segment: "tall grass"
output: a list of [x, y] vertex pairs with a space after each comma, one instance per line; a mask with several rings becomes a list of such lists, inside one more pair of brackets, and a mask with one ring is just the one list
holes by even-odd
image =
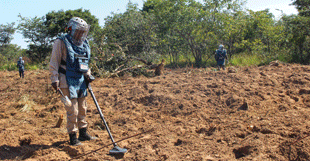
[[[2, 65], [0, 65], [0, 69], [1, 71], [5, 70], [10, 71], [15, 71], [13, 70], [17, 71], [19, 70], [17, 66], [17, 63], [13, 62], [9, 62], [11, 63], [6, 63]], [[33, 70], [44, 69], [47, 68], [39, 64], [25, 64], [25, 70]]]
[[265, 63], [265, 60], [260, 57], [256, 55], [247, 55], [244, 54], [240, 55], [236, 55], [232, 56], [230, 60], [229, 59], [230, 65], [235, 66], [257, 66]]

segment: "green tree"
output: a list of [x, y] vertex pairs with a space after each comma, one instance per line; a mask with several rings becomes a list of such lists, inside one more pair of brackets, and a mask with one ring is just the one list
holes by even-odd
[[200, 66], [202, 61], [202, 55], [205, 51], [206, 45], [200, 41], [204, 41], [204, 34], [199, 30], [203, 27], [202, 18], [203, 12], [201, 4], [195, 1], [191, 0], [174, 0], [170, 1], [166, 0], [148, 0], [144, 5], [143, 10], [154, 15], [156, 19], [156, 23], [158, 26], [157, 34], [160, 38], [159, 45], [162, 46], [158, 49], [164, 50], [171, 55], [174, 60], [178, 60], [178, 53], [185, 53], [190, 52], [195, 59], [197, 66]]
[[22, 50], [18, 45], [14, 44], [7, 44], [0, 47], [0, 55], [2, 55], [2, 60], [1, 62], [5, 64], [6, 63], [14, 61], [15, 62], [19, 56], [22, 56]]
[[224, 28], [223, 24], [227, 21], [227, 17], [225, 15], [233, 14], [241, 10], [241, 4], [239, 1], [227, 0], [223, 1], [215, 0], [205, 0], [203, 4], [193, 0], [148, 0], [144, 5], [143, 10], [150, 13], [154, 14], [158, 25], [158, 34], [161, 40], [162, 49], [166, 49], [166, 52], [175, 54], [171, 57], [178, 57], [177, 53], [183, 54], [190, 53], [195, 60], [195, 63], [198, 67], [202, 65], [203, 55], [207, 59], [213, 56], [214, 50], [219, 43], [223, 43], [225, 38], [225, 33], [227, 33], [227, 28]]
[[309, 34], [309, 22], [308, 18], [301, 16], [291, 15], [293, 16], [286, 16], [282, 17], [285, 28], [285, 31], [287, 35], [287, 37], [288, 43], [286, 44], [290, 50], [292, 56], [292, 60], [290, 61], [297, 63], [308, 64], [310, 60], [310, 49], [308, 44], [310, 43]]
[[6, 25], [1, 24], [0, 27], [0, 40], [1, 46], [5, 45], [6, 44], [10, 44], [10, 43], [13, 38], [13, 36], [16, 30], [14, 21], [13, 23], [10, 23], [9, 25], [9, 23]]
[[9, 23], [6, 25], [0, 25], [0, 44], [1, 42], [0, 49], [0, 69], [14, 69], [14, 68], [16, 64], [16, 60], [17, 60], [19, 56], [23, 56], [24, 55], [23, 51], [19, 46], [15, 44], [11, 44], [11, 41], [15, 32], [18, 29], [15, 27], [15, 23], [13, 22], [14, 23]]
[[126, 55], [142, 57], [148, 60], [151, 59], [151, 55], [155, 57], [153, 50], [155, 38], [155, 27], [152, 22], [153, 20], [151, 15], [142, 12], [138, 10], [137, 5], [129, 2], [127, 6], [127, 10], [123, 13], [113, 13], [112, 16], [108, 16], [105, 20], [105, 24], [104, 33], [106, 45], [110, 52], [117, 50]]
[[285, 26], [285, 30], [287, 34], [289, 43], [292, 43], [290, 44], [286, 44], [288, 45], [291, 52], [292, 57], [292, 61], [304, 64], [309, 64], [310, 60], [310, 49], [309, 42], [310, 44], [309, 33], [310, 29], [309, 25], [310, 19], [310, 2], [307, 0], [296, 0], [292, 3], [297, 7], [299, 14], [298, 16], [294, 15], [289, 16], [285, 16], [282, 18]]
[[231, 56], [243, 50], [243, 46], [242, 42], [244, 39], [244, 38], [246, 31], [246, 27], [247, 21], [246, 16], [247, 18], [247, 13], [243, 11], [239, 11], [233, 14], [225, 14], [223, 18], [226, 20], [224, 21], [223, 22], [223, 28], [221, 36], [222, 43], [227, 45], [229, 56]]
[[29, 49], [28, 48], [27, 54], [30, 59], [35, 62], [42, 62], [48, 55], [51, 50], [51, 46], [52, 38], [48, 36], [49, 34], [48, 30], [46, 27], [44, 23], [45, 18], [43, 17], [26, 18], [19, 15], [20, 18], [19, 29], [26, 40], [26, 42], [30, 43], [30, 45], [28, 45]]
[[296, 0], [291, 4], [295, 5], [298, 10], [299, 14], [302, 16], [310, 17], [310, 1], [308, 0]]

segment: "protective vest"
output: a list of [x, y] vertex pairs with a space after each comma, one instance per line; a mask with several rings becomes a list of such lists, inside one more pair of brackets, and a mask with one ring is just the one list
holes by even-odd
[[60, 72], [65, 73], [67, 82], [69, 88], [70, 96], [71, 99], [75, 98], [79, 98], [87, 96], [87, 88], [85, 80], [84, 75], [88, 70], [88, 66], [90, 58], [90, 49], [89, 45], [87, 41], [84, 41], [83, 45], [81, 46], [77, 46], [73, 44], [68, 34], [63, 36], [59, 37], [65, 44], [67, 51], [66, 66], [66, 70]]
[[226, 54], [226, 50], [225, 49], [223, 50], [216, 50], [216, 60], [219, 66], [220, 65], [224, 65], [225, 63]]
[[19, 69], [19, 71], [23, 71], [24, 69], [24, 60], [19, 61], [21, 60], [19, 60], [17, 63], [17, 65]]

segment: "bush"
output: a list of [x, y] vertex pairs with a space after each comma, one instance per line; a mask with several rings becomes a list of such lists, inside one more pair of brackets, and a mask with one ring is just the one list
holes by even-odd
[[10, 62], [12, 63], [7, 63], [3, 65], [0, 66], [0, 70], [8, 70], [9, 71], [18, 70], [18, 68], [16, 64], [17, 63]]
[[42, 68], [38, 67], [41, 65], [37, 64], [26, 64], [25, 66], [25, 70], [37, 70]]

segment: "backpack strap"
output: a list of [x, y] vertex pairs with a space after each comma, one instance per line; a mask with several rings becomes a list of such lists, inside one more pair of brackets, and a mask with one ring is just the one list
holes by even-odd
[[[66, 74], [66, 70], [63, 68], [59, 66], [58, 73]], [[59, 64], [66, 66], [66, 60], [65, 62], [62, 58], [61, 61], [61, 63]]]
[[66, 66], [66, 60], [65, 62], [62, 58], [61, 61], [61, 63], [59, 64]]
[[66, 70], [64, 68], [60, 67], [59, 66], [58, 73], [66, 74]]

